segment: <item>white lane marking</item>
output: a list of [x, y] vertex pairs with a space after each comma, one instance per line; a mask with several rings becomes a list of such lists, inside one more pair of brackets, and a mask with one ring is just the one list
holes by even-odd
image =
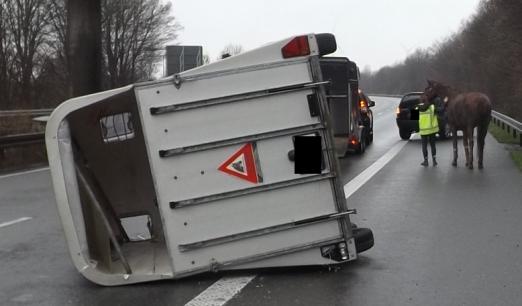
[[250, 276], [236, 277], [224, 277], [219, 280], [205, 290], [186, 304], [184, 306], [221, 306], [225, 304], [236, 295], [249, 283], [257, 276], [255, 275], [248, 275]]
[[49, 169], [49, 167], [43, 167], [45, 168], [41, 168], [25, 171], [19, 172], [3, 175], [0, 176], [0, 180], [1, 179], [18, 176], [21, 175], [35, 173], [44, 171]]
[[31, 217], [24, 217], [14, 220], [2, 223], [0, 223], [0, 228], [5, 227], [18, 223], [30, 220], [33, 218]]
[[401, 150], [408, 142], [406, 141], [400, 141], [392, 147], [389, 151], [361, 173], [356, 177], [349, 182], [344, 186], [345, 197], [348, 198], [367, 182], [369, 180], [397, 155]]

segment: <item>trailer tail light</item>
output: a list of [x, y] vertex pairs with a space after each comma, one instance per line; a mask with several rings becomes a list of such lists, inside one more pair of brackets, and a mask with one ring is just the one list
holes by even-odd
[[347, 248], [346, 243], [342, 242], [338, 244], [338, 246], [342, 261], [343, 260], [348, 260], [348, 252]]
[[310, 49], [308, 41], [308, 36], [299, 36], [294, 38], [289, 42], [281, 49], [283, 58], [288, 58], [304, 56], [310, 55]]

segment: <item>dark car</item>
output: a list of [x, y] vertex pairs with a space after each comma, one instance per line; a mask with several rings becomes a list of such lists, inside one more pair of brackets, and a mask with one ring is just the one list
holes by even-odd
[[[423, 92], [412, 92], [403, 96], [396, 111], [396, 120], [400, 137], [405, 140], [409, 139], [412, 133], [420, 131], [418, 123], [419, 117], [419, 112], [416, 106], [421, 103], [420, 97]], [[451, 132], [448, 126], [446, 115], [443, 108], [443, 105], [436, 105], [438, 111], [439, 133], [438, 131], [439, 138], [444, 139], [451, 136]]]

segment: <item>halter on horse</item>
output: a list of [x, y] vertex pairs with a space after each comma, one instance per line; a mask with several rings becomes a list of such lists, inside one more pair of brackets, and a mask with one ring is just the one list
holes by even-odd
[[430, 101], [436, 96], [443, 98], [445, 102], [445, 106], [448, 122], [451, 128], [453, 136], [453, 150], [454, 156], [452, 165], [457, 166], [457, 130], [462, 130], [464, 135], [463, 140], [466, 158], [466, 165], [469, 169], [473, 169], [473, 153], [474, 139], [473, 141], [474, 128], [477, 127], [477, 138], [478, 168], [483, 169], [483, 153], [486, 135], [491, 116], [491, 103], [489, 99], [485, 94], [478, 92], [459, 93], [450, 87], [439, 82], [428, 80], [428, 87], [424, 90], [423, 99]]

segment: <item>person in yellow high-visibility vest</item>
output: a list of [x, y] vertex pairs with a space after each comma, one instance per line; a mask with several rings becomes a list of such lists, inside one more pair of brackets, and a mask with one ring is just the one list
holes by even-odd
[[433, 163], [433, 166], [437, 166], [436, 155], [436, 135], [439, 130], [438, 119], [437, 117], [435, 105], [441, 105], [434, 99], [440, 99], [439, 97], [435, 97], [430, 103], [424, 102], [418, 105], [419, 113], [419, 134], [421, 135], [422, 145], [422, 150], [424, 161], [420, 164], [423, 166], [428, 166], [428, 152], [427, 147], [428, 141], [430, 144]]

